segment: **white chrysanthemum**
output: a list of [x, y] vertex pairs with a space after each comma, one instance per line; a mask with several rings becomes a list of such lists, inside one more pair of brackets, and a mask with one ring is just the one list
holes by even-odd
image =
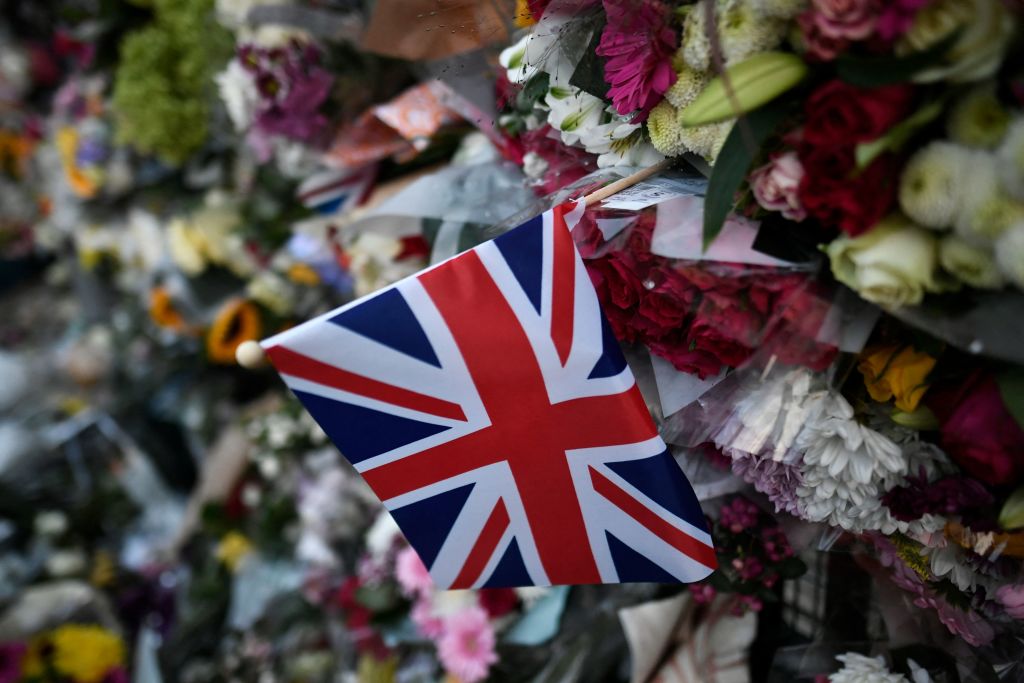
[[713, 0], [701, 0], [689, 8], [684, 20], [680, 46], [676, 56], [681, 59], [691, 68], [698, 71], [707, 71], [711, 64], [711, 46], [708, 36], [706, 17], [707, 7]]
[[680, 135], [682, 128], [678, 121], [678, 110], [666, 100], [653, 107], [647, 121], [647, 129], [653, 146], [661, 153], [669, 157], [679, 156], [687, 151], [682, 142]]
[[931, 573], [939, 579], [947, 578], [962, 591], [972, 591], [977, 584], [975, 572], [967, 563], [962, 549], [954, 543], [948, 542], [941, 546], [935, 547], [924, 546], [921, 551], [924, 556], [928, 557]]
[[855, 421], [853, 407], [838, 393], [830, 392], [821, 396], [821, 410], [806, 423], [796, 440], [796, 448], [803, 453], [803, 484], [796, 489], [807, 517], [810, 521], [822, 521], [855, 532], [876, 529], [888, 534], [894, 532], [901, 527], [879, 500], [881, 493], [898, 483], [906, 473], [907, 462], [899, 445], [884, 435]]
[[746, 0], [732, 3], [718, 15], [717, 27], [719, 32], [724, 62], [728, 65], [737, 63], [757, 53], [773, 49], [781, 43], [787, 32], [787, 22], [783, 20], [758, 16]]
[[1001, 145], [996, 152], [997, 156], [998, 172], [1002, 188], [1012, 197], [1020, 201], [1024, 201], [1024, 116], [1017, 116], [1009, 125]]
[[679, 135], [682, 145], [689, 151], [702, 157], [710, 163], [714, 163], [717, 156], [734, 123], [733, 119], [728, 121], [687, 128], [681, 127]]
[[997, 289], [1005, 285], [1005, 280], [996, 263], [991, 252], [985, 248], [972, 245], [956, 235], [945, 235], [939, 244], [939, 262], [944, 269], [960, 281], [972, 287], [980, 289]]
[[787, 20], [792, 19], [802, 12], [808, 5], [808, 0], [750, 0], [750, 6], [754, 13], [761, 17], [766, 17]]
[[996, 147], [1004, 137], [1010, 117], [1009, 113], [996, 96], [994, 83], [989, 83], [973, 89], [953, 106], [947, 120], [947, 133], [954, 142], [971, 147], [989, 149]]
[[995, 244], [996, 261], [1002, 273], [1020, 289], [1024, 289], [1024, 222], [1013, 225], [1005, 231]]
[[903, 675], [891, 672], [888, 668], [883, 657], [879, 656], [874, 658], [852, 652], [848, 652], [835, 658], [843, 664], [843, 668], [829, 675], [828, 680], [832, 683], [910, 683]]
[[914, 154], [904, 169], [900, 180], [899, 195], [900, 205], [906, 215], [922, 226], [942, 230], [951, 226], [960, 202], [959, 196], [964, 170], [970, 152], [963, 147], [944, 141], [935, 141]]
[[988, 245], [1012, 224], [1024, 219], [1024, 204], [1016, 201], [1002, 192], [999, 185], [997, 162], [994, 154], [980, 151], [971, 151], [962, 171], [959, 209], [954, 220], [954, 228], [959, 235], [969, 242], [981, 245]]
[[694, 70], [685, 63], [676, 71], [677, 79], [665, 94], [665, 98], [673, 107], [682, 108], [690, 104], [700, 93], [706, 85], [709, 79], [706, 72]]

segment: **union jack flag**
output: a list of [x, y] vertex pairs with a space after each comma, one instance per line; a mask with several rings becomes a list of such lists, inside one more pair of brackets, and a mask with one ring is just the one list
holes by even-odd
[[262, 345], [287, 384], [378, 495], [441, 588], [636, 582], [687, 582], [702, 579], [716, 567], [715, 555], [696, 496], [655, 428], [633, 376], [601, 312], [596, 294], [570, 233], [583, 207], [566, 203], [493, 240], [383, 290], [265, 341]]

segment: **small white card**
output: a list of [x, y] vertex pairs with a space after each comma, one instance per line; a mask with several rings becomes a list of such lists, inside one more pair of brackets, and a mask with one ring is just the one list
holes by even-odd
[[602, 204], [605, 208], [631, 210], [638, 210], [678, 197], [697, 195], [702, 197], [707, 187], [707, 178], [674, 178], [668, 177], [651, 179], [638, 183], [615, 194], [605, 200]]

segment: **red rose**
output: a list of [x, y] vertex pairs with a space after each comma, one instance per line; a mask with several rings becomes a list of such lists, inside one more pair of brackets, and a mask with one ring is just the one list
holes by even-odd
[[978, 371], [970, 376], [962, 386], [949, 390], [929, 391], [929, 405], [941, 421], [940, 441], [942, 446], [949, 456], [975, 478], [993, 486], [1012, 486], [1018, 483], [1024, 474], [1024, 432], [1004, 405], [997, 382], [991, 374]]
[[642, 289], [642, 284], [628, 266], [619, 258], [616, 252], [607, 256], [585, 262], [588, 273], [597, 293], [599, 302], [616, 338], [629, 343], [636, 341], [637, 333], [630, 323], [635, 316], [635, 309], [639, 302], [638, 292]]
[[859, 88], [838, 80], [833, 80], [822, 86], [811, 95], [805, 106], [804, 140], [814, 146], [853, 145], [878, 138], [908, 115], [914, 91], [911, 86], [904, 84], [868, 89]]
[[889, 212], [895, 202], [898, 176], [895, 158], [890, 155], [881, 155], [859, 174], [854, 172], [852, 149], [832, 147], [809, 148], [800, 156], [806, 171], [799, 188], [799, 197], [808, 214], [828, 228], [837, 229], [851, 236], [856, 236], [868, 230]]
[[478, 597], [480, 604], [487, 612], [491, 618], [498, 618], [507, 614], [514, 610], [519, 603], [519, 598], [513, 589], [509, 588], [487, 588], [478, 590]]

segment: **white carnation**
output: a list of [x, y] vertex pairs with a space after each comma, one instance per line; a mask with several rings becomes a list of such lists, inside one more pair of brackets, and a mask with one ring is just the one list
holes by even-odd
[[829, 675], [828, 680], [832, 683], [909, 683], [905, 677], [889, 670], [883, 657], [879, 656], [874, 658], [852, 652], [848, 652], [835, 658], [844, 665], [842, 669]]

